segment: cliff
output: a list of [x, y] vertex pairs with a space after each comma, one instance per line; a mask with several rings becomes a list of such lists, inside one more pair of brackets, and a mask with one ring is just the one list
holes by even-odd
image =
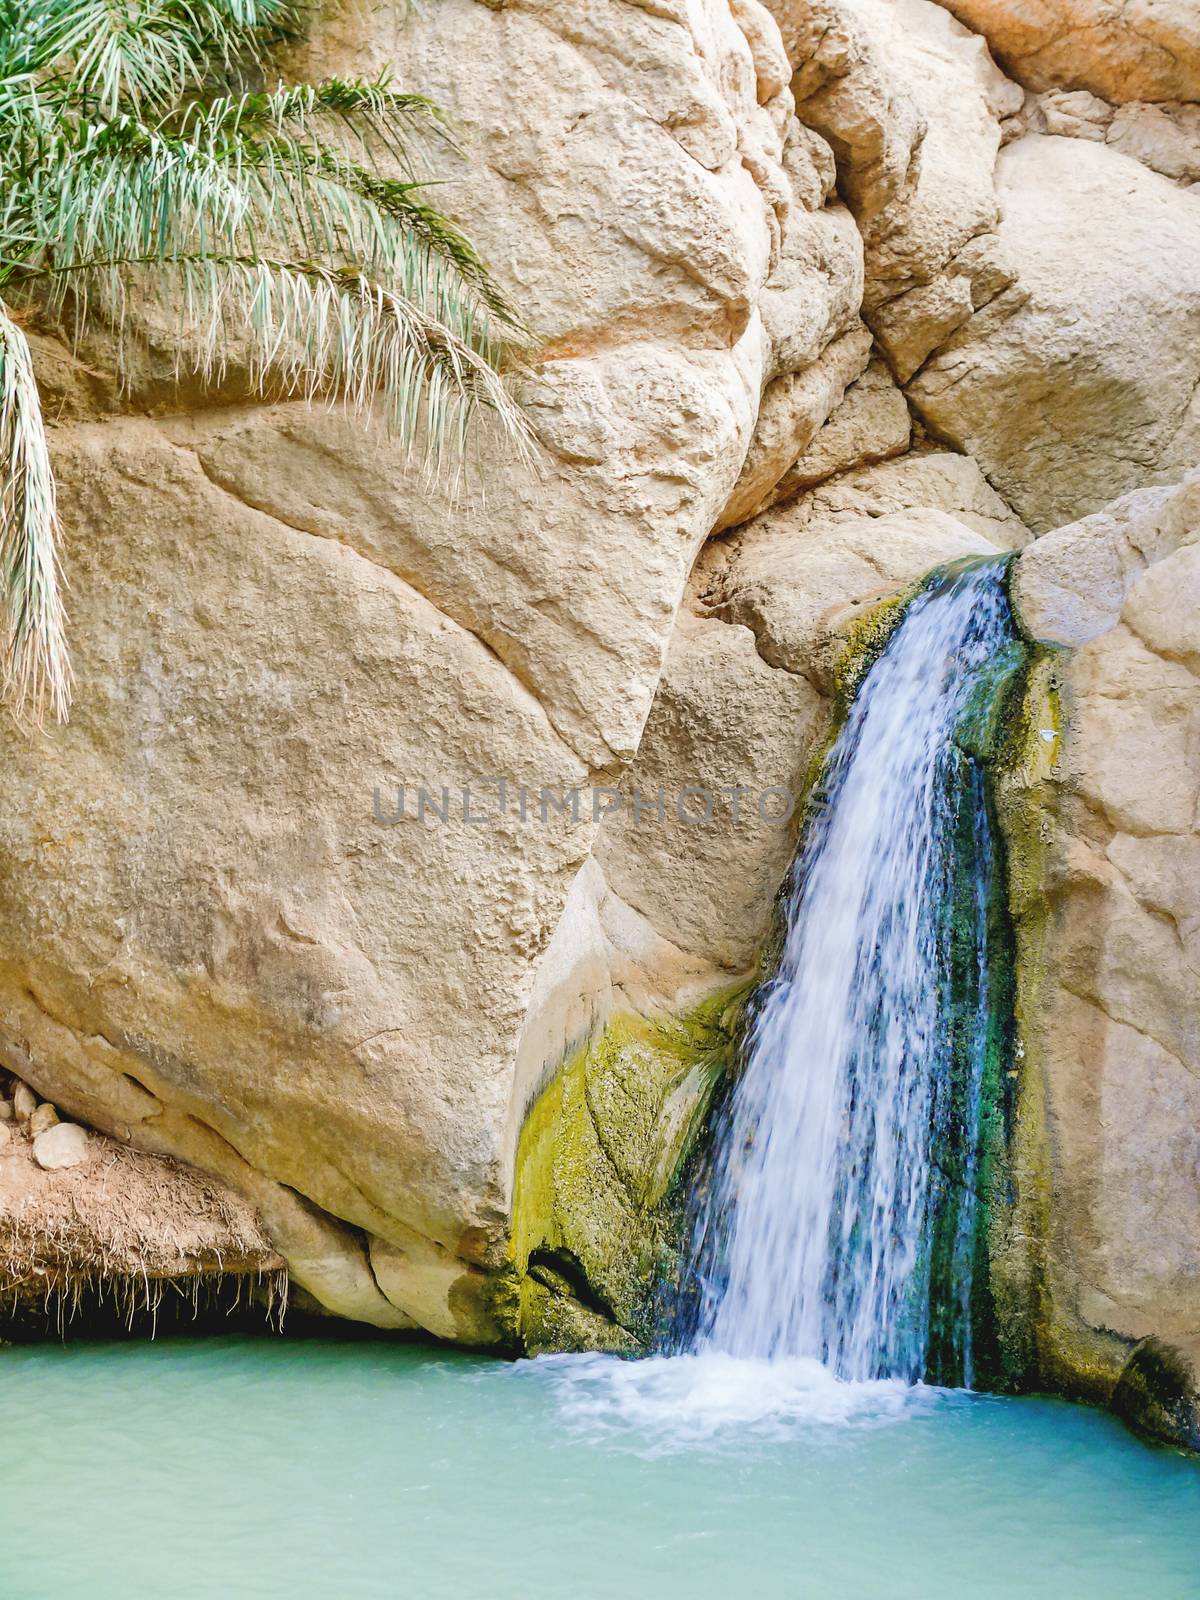
[[838, 652], [857, 616], [956, 555], [1019, 549], [1016, 591], [1029, 636], [1051, 647], [1064, 727], [1011, 782], [1023, 1060], [1011, 1272], [1026, 1378], [1109, 1399], [1159, 1345], [1184, 1362], [1200, 1337], [1196, 796], [1198, 792], [1196, 485], [1172, 489], [1200, 459], [1200, 130], [1190, 8], [1044, 0], [1045, 28], [980, 0], [437, 0], [415, 15], [326, 5], [292, 64], [307, 75], [393, 73], [446, 108], [462, 143], [441, 193], [532, 328], [521, 392], [539, 444], [530, 464], [493, 449], [485, 433], [458, 492], [441, 491], [382, 431], [315, 404], [247, 401], [233, 371], [213, 394], [178, 388], [152, 325], [131, 387], [118, 387], [103, 338], [72, 354], [47, 326], [34, 339], [60, 483], [79, 695], [70, 725], [38, 737], [0, 727], [0, 1062], [73, 1117], [134, 1150], [191, 1164], [250, 1206], [296, 1286], [332, 1315], [484, 1346], [638, 1342], [678, 1174], [736, 1030], [736, 997], [755, 974], [794, 842], [789, 816], [829, 722]]

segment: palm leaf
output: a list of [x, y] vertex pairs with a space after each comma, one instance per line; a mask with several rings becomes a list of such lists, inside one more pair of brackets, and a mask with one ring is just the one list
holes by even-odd
[[295, 16], [291, 0], [15, 0], [11, 7], [16, 34], [28, 41], [25, 54], [38, 70], [53, 69], [75, 104], [96, 116], [114, 117], [122, 107], [165, 110], [186, 91], [201, 86], [216, 63], [228, 69], [239, 61], [260, 57], [272, 31], [285, 26]]
[[0, 0], [0, 296], [0, 411], [0, 687], [21, 714], [65, 716], [70, 690], [57, 563], [54, 486], [28, 346], [9, 309], [25, 300], [73, 317], [77, 333], [96, 314], [124, 340], [133, 326], [132, 303], [178, 317], [178, 358], [212, 381], [235, 359], [261, 392], [338, 397], [357, 412], [375, 405], [428, 473], [458, 479], [474, 417], [486, 411], [518, 453], [530, 450], [530, 431], [504, 380], [508, 341], [526, 333], [465, 235], [439, 211], [422, 176], [427, 155], [454, 140], [441, 113], [423, 96], [396, 91], [386, 76], [251, 90], [269, 44], [294, 25], [296, 0]]
[[58, 524], [55, 488], [29, 346], [24, 334], [0, 303], [0, 595], [3, 604], [4, 646], [0, 661], [0, 681], [4, 696], [19, 717], [29, 716], [40, 725], [48, 712], [64, 720], [70, 703], [71, 677], [66, 648], [57, 551]]

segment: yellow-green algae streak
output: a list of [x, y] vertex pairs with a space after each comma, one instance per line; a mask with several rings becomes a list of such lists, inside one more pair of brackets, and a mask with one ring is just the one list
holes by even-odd
[[634, 1353], [647, 1347], [653, 1335], [655, 1290], [677, 1261], [681, 1215], [678, 1191], [680, 1175], [706, 1116], [715, 1088], [731, 1064], [739, 1015], [749, 985], [742, 984], [715, 994], [680, 1018], [619, 1014], [562, 1065], [531, 1107], [521, 1132], [516, 1159], [511, 1249], [518, 1287], [519, 1339], [527, 1351], [597, 1349]]

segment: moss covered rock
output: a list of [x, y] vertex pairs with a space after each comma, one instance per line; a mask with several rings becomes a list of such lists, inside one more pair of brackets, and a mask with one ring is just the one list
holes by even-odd
[[654, 1331], [654, 1301], [659, 1282], [676, 1267], [682, 1221], [678, 1181], [716, 1089], [731, 1060], [744, 986], [718, 993], [682, 1018], [649, 1018], [622, 1012], [561, 1066], [528, 1112], [518, 1147], [513, 1205], [512, 1260], [517, 1286], [516, 1336], [527, 1351], [604, 1348], [632, 1353], [645, 1348]]

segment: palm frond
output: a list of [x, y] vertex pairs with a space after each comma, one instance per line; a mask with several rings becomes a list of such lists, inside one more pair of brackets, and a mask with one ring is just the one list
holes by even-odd
[[448, 456], [456, 469], [466, 451], [471, 422], [481, 411], [491, 413], [508, 444], [524, 457], [530, 453], [530, 426], [489, 355], [421, 303], [353, 268], [333, 269], [317, 263], [259, 256], [221, 257], [206, 253], [166, 262], [124, 263], [125, 274], [137, 276], [140, 294], [156, 297], [163, 312], [175, 311], [181, 328], [196, 336], [194, 366], [206, 383], [221, 381], [231, 351], [246, 368], [255, 387], [312, 399], [321, 395], [336, 397], [361, 414], [377, 403], [391, 432], [407, 447], [417, 447], [426, 470], [442, 470]]
[[28, 340], [0, 303], [0, 601], [3, 617], [3, 636], [0, 645], [0, 689], [19, 719], [28, 715], [41, 726], [48, 712], [62, 721], [67, 718], [71, 692], [71, 676], [66, 647], [57, 550], [58, 528], [55, 487]]
[[11, 7], [17, 37], [27, 41], [26, 54], [35, 70], [56, 69], [75, 103], [102, 117], [115, 116], [123, 105], [136, 109], [166, 110], [180, 95], [203, 84], [214, 63], [228, 67], [240, 60], [260, 56], [272, 30], [285, 24], [294, 15], [292, 0], [15, 0]]
[[379, 177], [330, 146], [283, 131], [256, 137], [212, 138], [210, 125], [194, 118], [188, 138], [166, 135], [127, 116], [98, 128], [64, 130], [56, 137], [56, 159], [37, 168], [47, 174], [28, 185], [29, 231], [44, 246], [26, 253], [25, 272], [48, 279], [51, 304], [60, 305], [69, 289], [82, 316], [95, 296], [108, 317], [120, 323], [126, 305], [121, 277], [127, 265], [201, 258], [244, 259], [259, 254], [326, 262], [334, 271], [352, 268], [391, 287], [408, 304], [421, 305], [430, 322], [443, 322], [453, 338], [500, 364], [506, 333], [521, 332], [519, 319], [493, 284], [470, 242], [425, 199], [421, 184]]
[[303, 0], [0, 0], [0, 690], [22, 716], [67, 715], [71, 677], [64, 646], [54, 486], [28, 344], [9, 309], [30, 300], [74, 319], [77, 334], [96, 315], [118, 336], [121, 355], [131, 329], [178, 318], [177, 358], [208, 380], [219, 379], [234, 361], [262, 393], [338, 397], [355, 411], [376, 407], [429, 473], [458, 480], [473, 419], [485, 411], [520, 454], [530, 451], [530, 430], [504, 379], [510, 345], [528, 335], [466, 236], [437, 208], [427, 178], [427, 157], [455, 142], [442, 113], [424, 96], [397, 91], [386, 75], [259, 89], [268, 47], [292, 28]]
[[386, 71], [373, 80], [332, 78], [309, 84], [280, 85], [275, 89], [191, 101], [164, 123], [163, 129], [200, 144], [213, 144], [267, 131], [309, 139], [317, 138], [327, 123], [335, 124], [351, 135], [369, 156], [377, 146], [408, 169], [411, 162], [410, 135], [415, 131], [454, 143], [445, 115], [425, 96], [395, 90]]

